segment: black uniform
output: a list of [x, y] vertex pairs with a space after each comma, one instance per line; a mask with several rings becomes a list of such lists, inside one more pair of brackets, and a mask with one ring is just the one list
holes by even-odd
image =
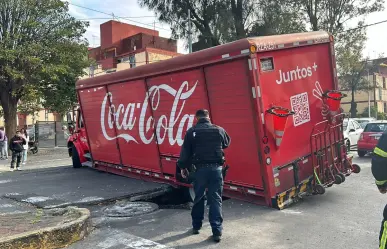
[[[387, 189], [387, 134], [385, 131], [380, 138], [372, 156], [371, 169], [373, 175], [376, 181], [376, 184], [379, 189]], [[383, 212], [383, 218], [380, 231], [379, 238], [379, 243], [380, 249], [387, 249], [387, 205], [386, 205]]]
[[223, 220], [222, 211], [222, 199], [223, 185], [222, 166], [224, 163], [224, 156], [223, 149], [229, 147], [230, 143], [230, 138], [224, 129], [211, 123], [208, 119], [202, 117], [195, 126], [189, 129], [186, 133], [178, 164], [181, 169], [189, 168], [193, 164], [196, 169], [194, 183], [195, 199], [191, 214], [192, 218], [192, 225], [194, 230], [200, 230], [202, 226], [202, 222], [204, 218], [205, 201], [204, 200], [205, 192], [206, 188], [209, 207], [209, 220], [212, 228], [213, 236], [222, 236], [222, 224]]
[[26, 140], [24, 138], [16, 136], [14, 136], [10, 141], [10, 150], [12, 151], [12, 155], [11, 168], [12, 170], [14, 168], [15, 160], [16, 162], [16, 168], [19, 169], [22, 156], [23, 149], [25, 148], [22, 146], [26, 144]]

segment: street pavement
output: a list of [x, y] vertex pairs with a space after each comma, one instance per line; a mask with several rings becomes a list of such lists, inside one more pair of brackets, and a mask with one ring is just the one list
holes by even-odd
[[[98, 249], [153, 248], [237, 248], [309, 249], [344, 248], [359, 249], [378, 248], [378, 234], [386, 196], [380, 194], [374, 184], [370, 169], [370, 158], [355, 158], [354, 162], [362, 167], [361, 173], [350, 175], [343, 184], [328, 188], [324, 196], [308, 196], [300, 202], [284, 210], [280, 211], [230, 199], [223, 203], [224, 217], [224, 228], [223, 239], [220, 244], [215, 244], [210, 240], [211, 230], [207, 221], [199, 235], [190, 235], [190, 210], [174, 208], [160, 208], [155, 212], [130, 218], [108, 217], [103, 211], [114, 204], [88, 206], [92, 213], [95, 229], [87, 238], [68, 247], [72, 249], [94, 248]], [[21, 172], [8, 172], [0, 173], [0, 196], [15, 194], [10, 198], [0, 198], [0, 212], [8, 212], [15, 203], [12, 199], [26, 200], [35, 205], [49, 206], [53, 200], [76, 205], [81, 200], [94, 200], [120, 198], [151, 184], [110, 174], [98, 172], [87, 168], [73, 169], [69, 166], [55, 168], [26, 170]], [[152, 190], [161, 186], [151, 186]]]

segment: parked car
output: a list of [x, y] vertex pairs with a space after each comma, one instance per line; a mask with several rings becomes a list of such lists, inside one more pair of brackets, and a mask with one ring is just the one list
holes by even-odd
[[387, 131], [387, 121], [383, 120], [377, 120], [368, 123], [365, 128], [359, 139], [358, 144], [358, 153], [359, 157], [364, 157], [367, 153], [372, 152], [375, 147], [376, 146], [379, 139], [383, 132]]
[[358, 141], [363, 130], [361, 126], [358, 122], [353, 119], [345, 119], [343, 122], [343, 132], [344, 138], [348, 151], [350, 151], [351, 147], [353, 147], [357, 145]]
[[357, 121], [361, 126], [364, 130], [365, 126], [370, 122], [375, 121], [377, 120], [374, 118], [354, 118], [353, 120]]

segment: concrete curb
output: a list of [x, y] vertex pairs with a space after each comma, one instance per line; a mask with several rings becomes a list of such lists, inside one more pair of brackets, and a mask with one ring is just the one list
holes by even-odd
[[73, 221], [55, 226], [41, 229], [20, 234], [3, 238], [0, 238], [0, 249], [34, 249], [38, 248], [43, 249], [51, 249], [62, 248], [82, 239], [87, 235], [88, 235], [91, 229], [90, 213], [89, 209], [73, 207], [69, 207], [67, 208], [80, 213], [80, 217]]

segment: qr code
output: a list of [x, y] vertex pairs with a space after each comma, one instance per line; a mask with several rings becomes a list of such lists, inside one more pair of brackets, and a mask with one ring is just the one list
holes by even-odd
[[310, 111], [309, 106], [308, 95], [306, 92], [296, 95], [290, 97], [291, 105], [292, 109], [295, 113], [293, 116], [293, 120], [294, 126], [298, 126], [302, 124], [306, 123], [310, 121]]

